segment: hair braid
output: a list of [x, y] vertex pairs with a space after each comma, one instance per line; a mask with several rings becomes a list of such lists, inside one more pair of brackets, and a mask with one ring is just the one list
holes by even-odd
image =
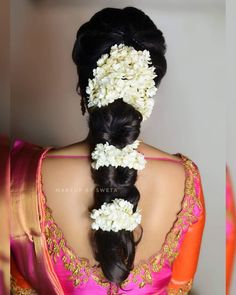
[[[88, 78], [92, 79], [93, 70], [99, 57], [104, 53], [108, 53], [112, 45], [122, 43], [133, 47], [138, 50], [148, 49], [150, 53], [157, 77], [154, 79], [157, 86], [166, 72], [166, 61], [164, 56], [166, 48], [164, 37], [147, 15], [140, 10], [130, 7], [122, 9], [107, 8], [100, 11], [93, 16], [90, 21], [81, 26], [77, 33], [77, 38], [73, 48], [72, 57], [76, 65], [79, 78], [78, 86], [80, 90], [83, 102], [85, 102], [87, 107], [88, 98], [86, 92], [86, 87], [88, 83]], [[116, 100], [108, 105], [100, 108], [87, 109], [89, 113], [89, 136], [90, 152], [92, 153], [97, 143], [108, 143], [120, 149], [134, 142], [139, 137], [142, 118], [142, 114], [131, 105], [125, 102], [121, 99]], [[98, 229], [93, 234], [93, 243], [95, 258], [99, 263], [105, 276], [109, 281], [114, 282], [120, 285], [128, 276], [133, 267], [135, 255], [135, 247], [140, 242], [142, 235], [142, 231], [139, 240], [135, 242], [134, 233], [129, 231], [121, 230], [117, 232], [109, 232]], [[140, 197], [140, 193], [135, 185], [137, 178], [137, 170], [125, 167], [102, 166], [98, 170], [91, 168], [92, 177], [95, 183], [94, 198], [94, 205], [90, 209], [98, 209], [106, 202], [108, 203], [117, 198], [125, 199], [134, 205], [134, 212], [137, 208]]]

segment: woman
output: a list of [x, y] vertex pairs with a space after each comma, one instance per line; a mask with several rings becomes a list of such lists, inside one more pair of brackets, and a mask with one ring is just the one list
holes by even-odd
[[186, 156], [180, 153], [172, 155], [146, 144], [139, 138], [141, 123], [151, 115], [157, 88], [166, 72], [166, 63], [165, 56], [166, 46], [164, 36], [146, 14], [136, 8], [128, 7], [123, 9], [106, 8], [98, 12], [78, 30], [72, 54], [72, 58], [76, 65], [79, 78], [77, 89], [80, 93], [82, 113], [88, 112], [89, 134], [83, 141], [67, 146], [59, 148], [50, 147], [44, 148], [19, 140], [15, 142], [12, 151], [12, 170], [13, 206], [11, 247], [12, 251], [12, 294], [187, 294], [191, 288], [197, 265], [205, 219], [204, 199], [199, 171], [195, 163]]

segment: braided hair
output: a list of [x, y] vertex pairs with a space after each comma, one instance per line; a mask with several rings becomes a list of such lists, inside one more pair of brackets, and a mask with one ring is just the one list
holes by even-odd
[[[83, 116], [88, 110], [89, 116], [88, 120], [89, 130], [88, 140], [91, 154], [97, 143], [108, 143], [120, 149], [124, 148], [127, 144], [131, 144], [139, 137], [142, 118], [142, 114], [131, 105], [125, 102], [120, 98], [109, 104], [100, 108], [88, 108], [88, 96], [86, 93], [86, 88], [88, 84], [88, 80], [93, 78], [93, 69], [96, 68], [96, 61], [104, 54], [109, 53], [111, 46], [115, 45], [124, 44], [132, 47], [137, 50], [149, 50], [153, 66], [157, 75], [154, 80], [157, 87], [166, 72], [167, 67], [165, 57], [166, 47], [165, 40], [162, 33], [148, 16], [142, 11], [133, 7], [127, 7], [123, 9], [109, 8], [103, 9], [95, 14], [91, 19], [80, 27], [77, 33], [75, 42], [72, 53], [73, 60], [77, 67], [78, 79], [77, 89], [81, 96], [81, 105]], [[142, 230], [139, 239], [135, 240], [133, 232], [122, 230], [115, 232], [102, 231], [101, 229], [94, 231], [92, 238], [95, 259], [98, 261], [105, 276], [109, 281], [120, 285], [128, 276], [134, 266], [135, 250], [142, 237]], [[135, 184], [137, 177], [137, 170], [132, 168], [124, 167], [103, 166], [96, 170], [91, 168], [92, 177], [95, 184], [94, 197], [94, 205], [90, 210], [95, 209], [99, 209], [105, 202], [109, 203], [115, 198], [121, 198], [131, 202], [134, 206], [134, 211], [136, 210], [140, 197], [140, 193]]]

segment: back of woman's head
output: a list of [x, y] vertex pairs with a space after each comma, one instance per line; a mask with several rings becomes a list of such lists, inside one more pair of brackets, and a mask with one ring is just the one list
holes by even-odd
[[[122, 98], [117, 99], [113, 102], [99, 108], [88, 108], [88, 95], [86, 91], [89, 79], [93, 79], [93, 71], [97, 66], [98, 59], [104, 54], [109, 54], [112, 46], [122, 44], [133, 47], [136, 50], [147, 50], [150, 52], [151, 62], [155, 69], [155, 85], [158, 86], [166, 72], [167, 67], [165, 58], [166, 44], [162, 33], [145, 13], [138, 9], [131, 7], [127, 7], [123, 9], [106, 8], [98, 12], [87, 22], [80, 27], [77, 34], [72, 54], [72, 58], [76, 65], [79, 78], [77, 88], [81, 95], [81, 105], [83, 115], [86, 110], [89, 112], [89, 132], [90, 152], [92, 153], [97, 143], [108, 143], [120, 149], [134, 142], [138, 137], [140, 133], [140, 126], [144, 116], [132, 105], [122, 100]], [[128, 276], [133, 267], [135, 252], [135, 248], [141, 239], [141, 235], [137, 242], [132, 232], [121, 230], [117, 232], [110, 232], [99, 229], [93, 233], [93, 242], [95, 258], [99, 262], [104, 274], [109, 281], [121, 284]], [[104, 202], [109, 203], [115, 198], [121, 198], [131, 202], [136, 210], [141, 195], [135, 185], [137, 177], [137, 172], [135, 169], [126, 167], [116, 167], [109, 165], [108, 167], [104, 166], [96, 170], [91, 168], [92, 176], [96, 186], [94, 193], [94, 205], [92, 209], [99, 209]], [[111, 188], [105, 190], [102, 188]]]

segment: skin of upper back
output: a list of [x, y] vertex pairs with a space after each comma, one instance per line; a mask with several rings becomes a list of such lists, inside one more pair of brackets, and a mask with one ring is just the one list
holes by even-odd
[[[52, 210], [55, 221], [62, 230], [67, 243], [79, 257], [83, 257], [88, 258], [91, 264], [97, 263], [93, 256], [92, 248], [90, 243], [91, 225], [88, 208], [94, 203], [93, 192], [95, 185], [91, 177], [91, 162], [89, 158], [54, 158], [46, 157], [43, 161], [41, 174], [42, 178], [43, 190], [47, 200], [47, 204]], [[142, 218], [143, 237], [136, 249], [136, 254], [134, 264], [146, 259], [158, 251], [161, 247], [176, 218], [177, 213], [181, 210], [181, 203], [184, 195], [185, 179], [185, 171], [182, 164], [169, 161], [147, 159], [146, 167], [142, 170], [138, 171], [138, 176], [135, 184], [140, 192], [140, 200], [138, 206], [141, 210]], [[89, 148], [87, 142], [84, 141], [68, 146], [49, 151], [47, 155], [89, 155]], [[143, 153], [145, 157], [163, 157], [176, 160], [180, 160], [178, 157], [167, 153], [145, 143], [141, 142], [137, 150]], [[134, 233], [137, 239], [140, 234], [140, 230], [138, 227]]]

